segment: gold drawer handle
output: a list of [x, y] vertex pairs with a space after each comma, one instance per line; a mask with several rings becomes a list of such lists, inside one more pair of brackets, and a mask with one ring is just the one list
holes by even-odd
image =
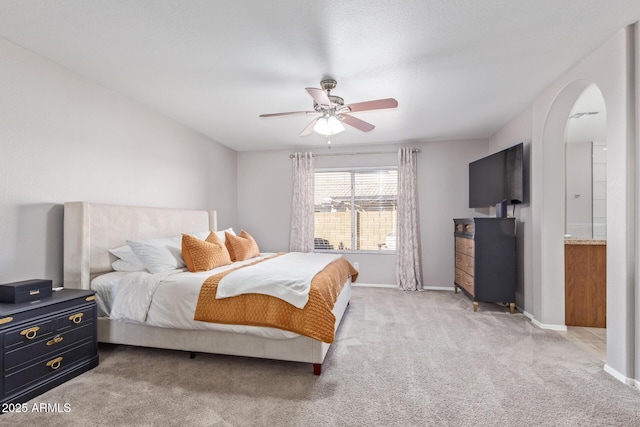
[[58, 335], [58, 336], [55, 337], [47, 342], [46, 345], [49, 346], [56, 344], [62, 341], [63, 341], [63, 337]]
[[36, 326], [35, 327], [29, 328], [24, 330], [20, 332], [20, 335], [22, 335], [26, 337], [26, 338], [30, 340], [35, 338], [37, 334], [37, 331], [39, 331], [40, 327]]
[[76, 324], [78, 324], [82, 321], [83, 313], [80, 313], [76, 314], [69, 316], [69, 320]]
[[58, 369], [61, 365], [61, 361], [63, 360], [63, 357], [58, 357], [46, 363], [46, 366], [50, 367], [54, 370]]

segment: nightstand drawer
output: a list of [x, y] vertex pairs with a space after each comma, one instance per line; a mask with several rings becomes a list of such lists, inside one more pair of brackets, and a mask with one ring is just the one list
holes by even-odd
[[67, 347], [72, 346], [87, 338], [91, 338], [94, 333], [94, 329], [90, 323], [87, 323], [83, 326], [77, 327], [51, 336], [33, 343], [21, 346], [14, 350], [6, 351], [4, 359], [4, 370], [6, 372], [21, 365], [31, 363], [34, 359], [42, 357], [62, 351]]
[[55, 323], [51, 320], [43, 320], [39, 322], [34, 322], [20, 327], [6, 333], [4, 341], [4, 348], [7, 349], [17, 345], [22, 345], [41, 340], [50, 337]]
[[95, 355], [95, 342], [89, 340], [83, 344], [69, 348], [65, 351], [52, 354], [49, 357], [41, 358], [36, 362], [21, 369], [16, 370], [9, 374], [4, 374], [4, 395], [8, 395], [16, 392], [22, 388], [26, 388], [37, 381], [41, 382], [49, 376], [53, 376], [75, 366], [76, 362], [90, 358]]
[[93, 322], [95, 315], [95, 305], [91, 307], [85, 307], [81, 309], [68, 312], [63, 315], [57, 317], [56, 320], [57, 331], [62, 332], [67, 330], [70, 328], [77, 328]]

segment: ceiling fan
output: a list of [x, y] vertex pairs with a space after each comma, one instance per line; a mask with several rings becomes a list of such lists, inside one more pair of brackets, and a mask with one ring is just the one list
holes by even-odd
[[365, 132], [373, 130], [375, 126], [367, 122], [350, 115], [349, 113], [389, 108], [394, 108], [398, 106], [398, 102], [392, 98], [381, 99], [356, 103], [345, 105], [342, 97], [331, 95], [331, 91], [338, 85], [335, 79], [323, 79], [320, 83], [321, 89], [317, 88], [306, 88], [307, 92], [311, 95], [314, 100], [313, 105], [313, 111], [300, 111], [265, 114], [260, 115], [259, 117], [270, 117], [296, 115], [321, 114], [311, 121], [308, 126], [303, 129], [299, 136], [305, 136], [310, 135], [313, 131], [328, 138], [345, 130], [343, 123]]

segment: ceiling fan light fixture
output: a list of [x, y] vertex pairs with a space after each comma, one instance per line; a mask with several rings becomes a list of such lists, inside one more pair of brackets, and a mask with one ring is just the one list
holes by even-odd
[[345, 129], [342, 123], [334, 115], [330, 115], [319, 118], [314, 126], [313, 130], [317, 133], [324, 136], [328, 136], [337, 134], [343, 132]]

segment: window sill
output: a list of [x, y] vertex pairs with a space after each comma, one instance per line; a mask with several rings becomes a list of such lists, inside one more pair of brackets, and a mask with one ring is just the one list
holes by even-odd
[[315, 253], [322, 253], [345, 254], [366, 254], [387, 255], [396, 255], [396, 250], [314, 250]]

